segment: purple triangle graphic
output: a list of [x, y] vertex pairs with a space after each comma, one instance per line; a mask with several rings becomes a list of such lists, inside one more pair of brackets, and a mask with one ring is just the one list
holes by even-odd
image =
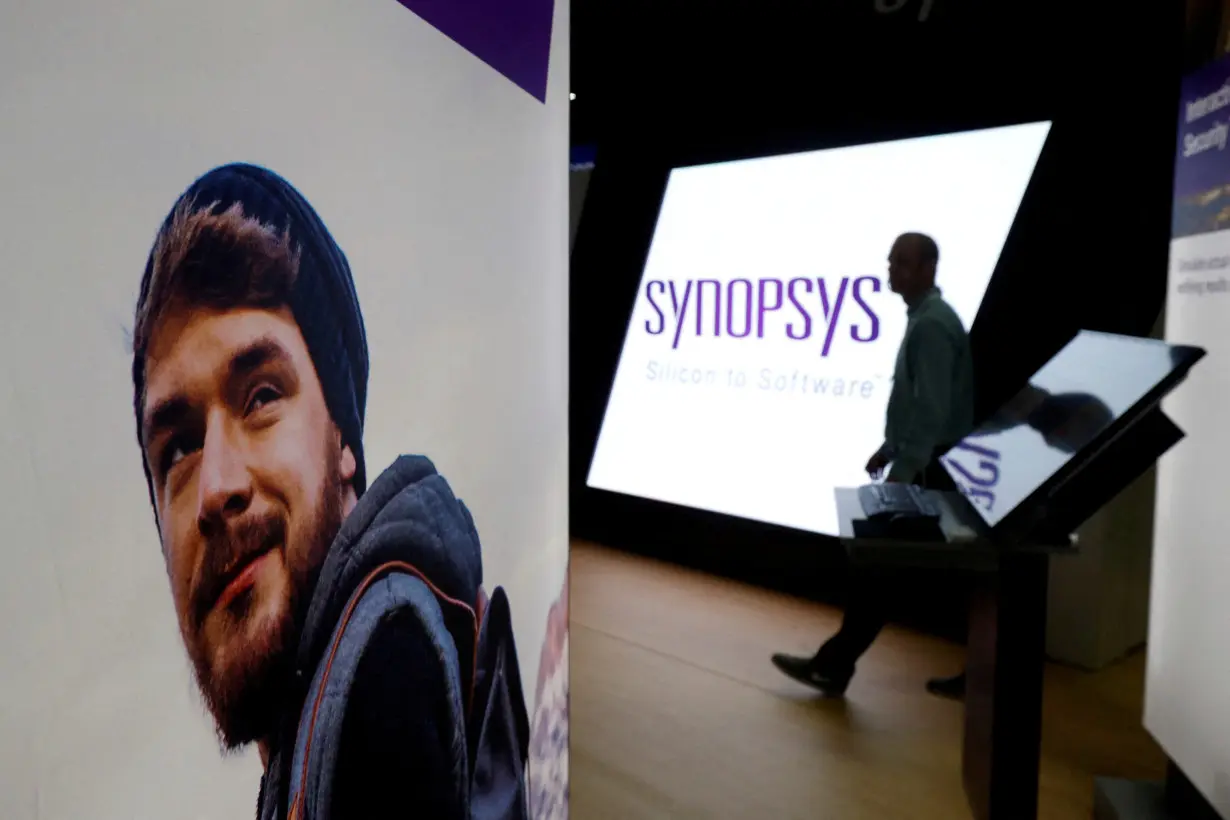
[[554, 0], [399, 0], [397, 1], [541, 102], [545, 104], [554, 6]]

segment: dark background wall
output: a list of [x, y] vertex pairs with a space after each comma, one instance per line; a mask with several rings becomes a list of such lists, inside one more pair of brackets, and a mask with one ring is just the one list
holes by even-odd
[[575, 167], [570, 170], [569, 176], [570, 218], [570, 250], [574, 243], [581, 216], [591, 174], [593, 169], [589, 167]]

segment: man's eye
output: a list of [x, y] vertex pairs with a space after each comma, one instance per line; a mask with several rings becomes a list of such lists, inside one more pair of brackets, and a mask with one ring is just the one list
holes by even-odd
[[258, 411], [267, 405], [281, 398], [280, 394], [270, 386], [263, 386], [252, 393], [247, 405], [246, 412], [248, 414]]
[[192, 450], [191, 445], [185, 440], [180, 437], [169, 442], [163, 450], [162, 461], [162, 471], [164, 475], [168, 474], [176, 465], [190, 454]]

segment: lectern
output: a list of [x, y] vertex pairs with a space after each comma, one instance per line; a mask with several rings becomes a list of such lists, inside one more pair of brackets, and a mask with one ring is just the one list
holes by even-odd
[[1145, 339], [1082, 331], [1038, 372], [1002, 410], [940, 459], [960, 492], [928, 492], [940, 516], [928, 533], [913, 525], [895, 531], [891, 517], [866, 517], [856, 488], [835, 490], [841, 538], [853, 565], [902, 570], [936, 568], [966, 571], [973, 577], [970, 605], [962, 780], [975, 820], [1034, 820], [1037, 816], [1049, 556], [1079, 549], [1073, 531], [1147, 469], [1184, 435], [1157, 406], [1204, 354], [1203, 350]]
[[863, 518], [856, 491], [838, 488], [836, 495], [842, 539], [852, 564], [900, 570], [941, 568], [969, 572], [974, 580], [971, 591], [963, 753], [963, 780], [974, 817], [983, 820], [1036, 817], [1039, 767], [1046, 618], [1048, 553], [1076, 549], [1072, 544], [1027, 545], [1006, 549], [980, 537], [961, 521], [950, 496], [941, 496], [942, 526], [947, 536], [943, 542], [854, 537], [854, 524]]

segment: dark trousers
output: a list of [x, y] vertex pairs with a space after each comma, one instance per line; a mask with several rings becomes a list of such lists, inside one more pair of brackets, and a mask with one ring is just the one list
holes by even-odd
[[[857, 661], [870, 647], [887, 622], [902, 583], [908, 579], [904, 573], [859, 567], [851, 567], [847, 584], [846, 602], [841, 629], [821, 646], [815, 657], [815, 664], [829, 676], [840, 679], [852, 676]], [[924, 471], [919, 484], [928, 488], [941, 491], [957, 490], [950, 477], [937, 460], [933, 460]]]
[[860, 568], [852, 568], [847, 583], [846, 604], [840, 629], [820, 647], [814, 659], [816, 667], [835, 680], [849, 679], [854, 673], [857, 662], [870, 647], [887, 622], [891, 609], [897, 579], [889, 574]]

